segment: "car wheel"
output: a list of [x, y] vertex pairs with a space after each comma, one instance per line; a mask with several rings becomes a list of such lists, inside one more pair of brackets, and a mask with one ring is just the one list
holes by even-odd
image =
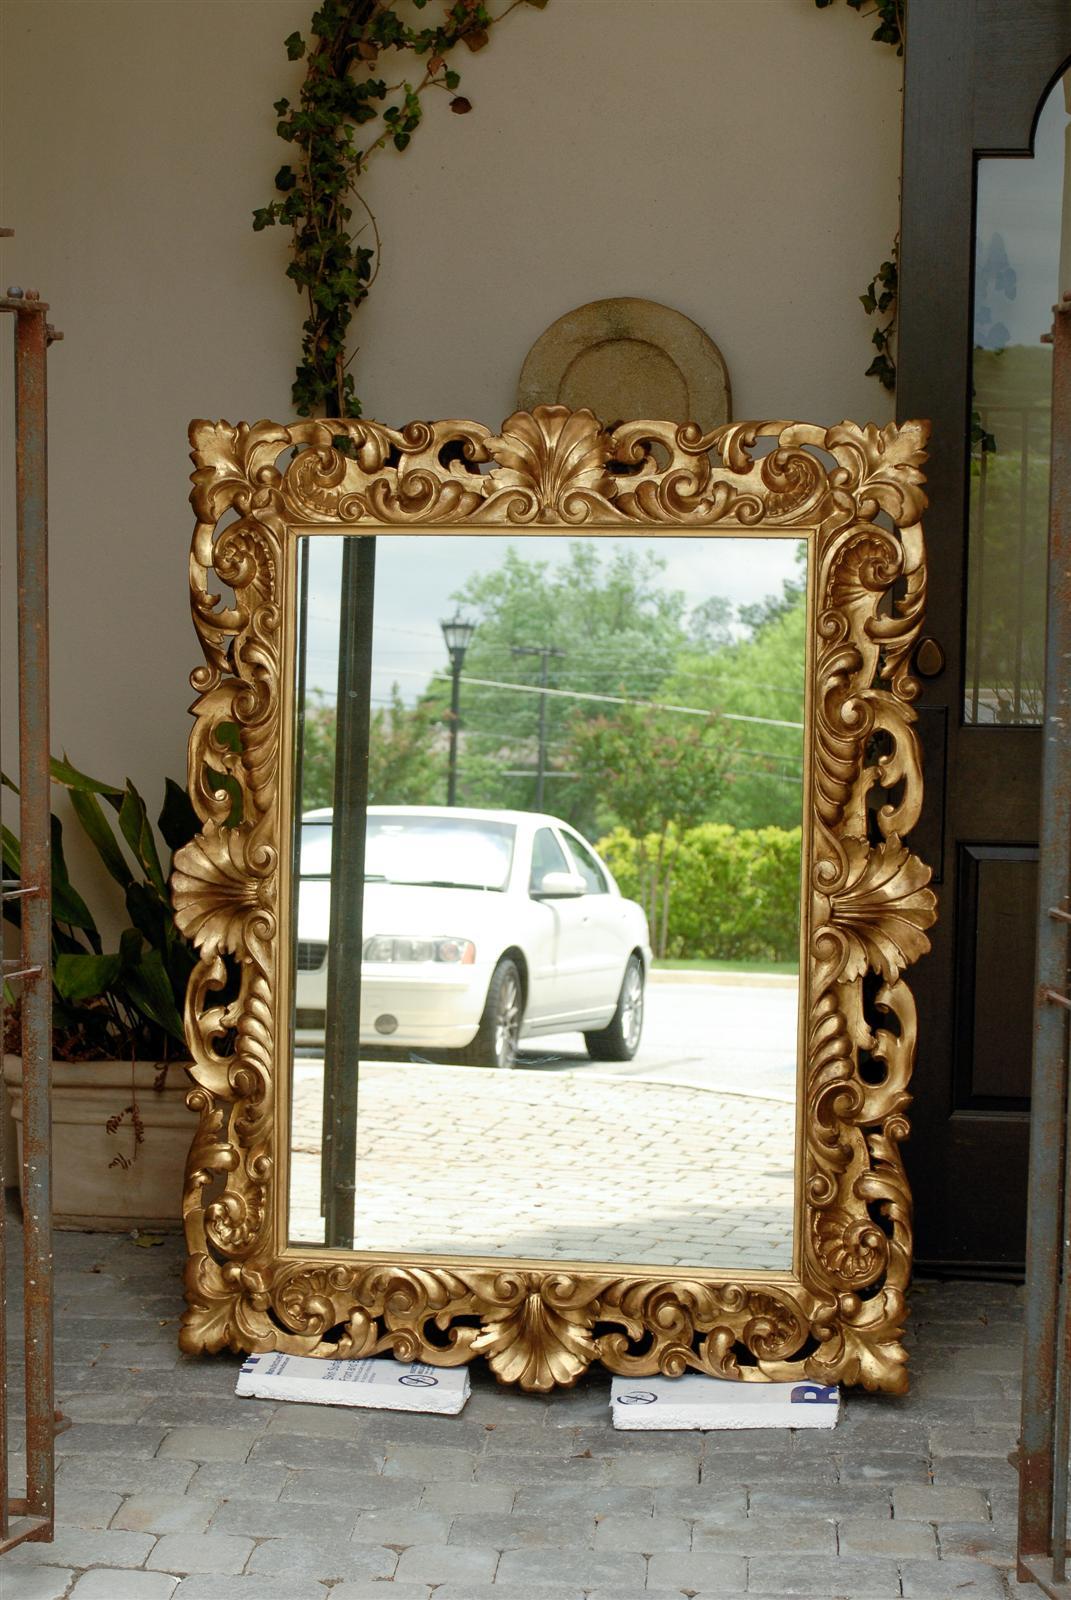
[[609, 1061], [628, 1061], [634, 1058], [639, 1046], [642, 1032], [644, 1005], [644, 973], [641, 959], [634, 954], [628, 959], [615, 1014], [605, 1029], [584, 1033], [589, 1056], [594, 1060]]
[[487, 998], [478, 1030], [473, 1040], [459, 1052], [460, 1059], [467, 1064], [511, 1069], [514, 1065], [523, 1009], [522, 990], [518, 968], [510, 958], [503, 958], [494, 969], [489, 986]]

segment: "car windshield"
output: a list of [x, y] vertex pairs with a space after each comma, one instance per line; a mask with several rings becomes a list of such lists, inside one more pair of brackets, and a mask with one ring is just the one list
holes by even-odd
[[[493, 820], [450, 815], [369, 814], [367, 821], [365, 871], [366, 880], [405, 884], [504, 890], [509, 878], [516, 832], [514, 824]], [[303, 821], [300, 876], [329, 878], [331, 865], [331, 818]]]

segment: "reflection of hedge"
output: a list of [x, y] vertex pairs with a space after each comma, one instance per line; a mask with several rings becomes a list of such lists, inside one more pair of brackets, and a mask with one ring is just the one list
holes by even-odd
[[[801, 830], [772, 827], [740, 831], [728, 825], [707, 823], [694, 828], [667, 843], [667, 860], [672, 872], [666, 955], [675, 958], [701, 958], [721, 960], [797, 961], [799, 954], [799, 917]], [[649, 901], [650, 874], [641, 859], [638, 841], [620, 826], [598, 844], [624, 894], [643, 903], [651, 916]], [[657, 836], [651, 835], [646, 842], [649, 859], [657, 853]]]

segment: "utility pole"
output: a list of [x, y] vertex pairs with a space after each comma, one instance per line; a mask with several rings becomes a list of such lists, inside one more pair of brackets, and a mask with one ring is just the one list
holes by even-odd
[[[536, 782], [535, 807], [537, 811], [543, 810], [544, 792], [544, 779], [546, 767], [546, 713], [547, 695], [541, 691], [539, 698], [538, 729], [538, 748]], [[551, 657], [562, 657], [567, 653], [560, 648], [549, 646], [512, 646], [511, 650], [514, 656], [532, 655], [541, 657], [540, 688], [544, 692], [548, 688], [549, 662]]]

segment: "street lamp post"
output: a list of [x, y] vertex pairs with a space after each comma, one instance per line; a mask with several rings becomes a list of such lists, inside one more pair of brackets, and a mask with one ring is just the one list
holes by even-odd
[[451, 695], [448, 786], [447, 805], [453, 807], [456, 803], [458, 735], [459, 729], [460, 677], [465, 655], [476, 628], [476, 624], [462, 619], [458, 609], [453, 618], [440, 624], [449, 654], [452, 680]]

